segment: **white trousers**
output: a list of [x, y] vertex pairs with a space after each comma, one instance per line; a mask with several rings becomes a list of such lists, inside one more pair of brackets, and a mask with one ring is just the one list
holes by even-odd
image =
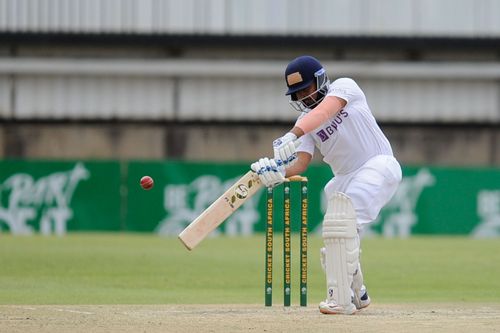
[[328, 199], [331, 198], [334, 192], [342, 192], [348, 195], [351, 199], [356, 212], [358, 228], [361, 228], [363, 224], [370, 223], [376, 219], [380, 211], [389, 201], [395, 193], [399, 184], [402, 179], [402, 173], [400, 165], [393, 156], [383, 155], [378, 155], [368, 160], [365, 164], [355, 171], [349, 174], [337, 175], [330, 181], [327, 184], [324, 189]]

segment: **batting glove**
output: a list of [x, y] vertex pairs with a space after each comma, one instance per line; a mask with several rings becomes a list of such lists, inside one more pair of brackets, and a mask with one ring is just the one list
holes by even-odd
[[297, 161], [297, 155], [295, 141], [297, 137], [294, 133], [289, 132], [282, 137], [274, 140], [273, 144], [274, 154], [274, 158], [279, 166], [282, 164], [287, 168], [292, 165]]
[[260, 159], [256, 162], [251, 164], [251, 168], [259, 177], [262, 183], [267, 187], [274, 187], [284, 182], [285, 180], [285, 173], [286, 173], [284, 165], [278, 166], [277, 162], [273, 159], [265, 158]]

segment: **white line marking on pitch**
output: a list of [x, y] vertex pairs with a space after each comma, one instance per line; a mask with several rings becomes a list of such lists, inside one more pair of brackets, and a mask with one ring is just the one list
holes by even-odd
[[55, 309], [56, 311], [65, 312], [75, 313], [80, 314], [84, 314], [91, 315], [94, 313], [83, 311], [72, 310], [66, 309]]

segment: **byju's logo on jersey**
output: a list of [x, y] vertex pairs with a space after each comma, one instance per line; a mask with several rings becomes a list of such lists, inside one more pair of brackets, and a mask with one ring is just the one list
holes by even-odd
[[343, 123], [343, 118], [347, 118], [349, 114], [345, 111], [342, 109], [328, 126], [315, 133], [320, 138], [321, 142], [324, 142], [329, 139], [331, 135], [332, 135], [338, 130], [338, 126]]

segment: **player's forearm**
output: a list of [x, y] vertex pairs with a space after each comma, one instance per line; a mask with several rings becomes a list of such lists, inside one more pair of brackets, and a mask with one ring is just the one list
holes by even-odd
[[301, 174], [307, 170], [308, 166], [312, 159], [311, 155], [305, 152], [298, 152], [297, 157], [298, 155], [298, 162], [294, 164], [286, 169], [286, 177], [289, 177]]
[[303, 172], [302, 168], [301, 168], [296, 164], [293, 165], [286, 169], [286, 177], [290, 177], [292, 176], [299, 175]]
[[298, 137], [310, 132], [320, 126], [334, 116], [344, 107], [346, 103], [341, 98], [333, 97], [325, 97], [323, 101], [315, 108], [308, 113], [303, 117], [297, 121], [296, 126], [290, 131]]
[[296, 126], [292, 128], [293, 129], [289, 131], [294, 134], [298, 138], [305, 134], [303, 130], [299, 127]]

